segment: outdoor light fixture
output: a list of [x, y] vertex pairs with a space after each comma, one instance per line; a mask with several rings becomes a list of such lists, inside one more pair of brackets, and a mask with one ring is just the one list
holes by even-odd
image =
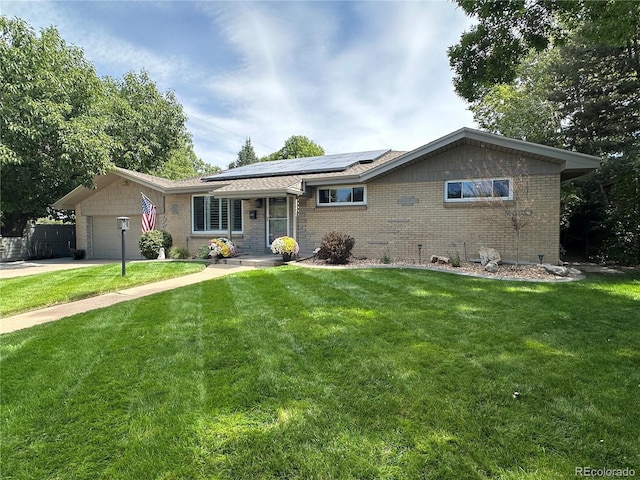
[[540, 264], [544, 263], [543, 262], [544, 254], [538, 254], [538, 256]]
[[126, 262], [125, 264], [126, 252], [125, 248], [126, 232], [130, 226], [130, 221], [129, 217], [117, 217], [117, 226], [121, 231], [121, 242], [122, 262], [121, 275], [123, 278], [126, 274]]

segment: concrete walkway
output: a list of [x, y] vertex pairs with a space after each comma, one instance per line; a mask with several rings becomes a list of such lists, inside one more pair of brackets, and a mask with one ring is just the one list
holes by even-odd
[[[0, 319], [0, 334], [7, 333], [56, 320], [87, 311], [110, 306], [121, 302], [139, 298], [156, 293], [202, 282], [211, 279], [230, 274], [254, 269], [257, 267], [238, 265], [213, 264], [206, 267], [203, 271], [193, 274], [130, 288], [77, 301], [28, 312]], [[25, 271], [30, 269], [32, 273], [41, 273], [46, 270], [25, 267]], [[68, 268], [78, 268], [78, 262], [69, 264]], [[57, 269], [53, 264], [49, 264], [51, 269]], [[89, 261], [82, 266], [90, 266]], [[4, 274], [9, 269], [3, 269]]]

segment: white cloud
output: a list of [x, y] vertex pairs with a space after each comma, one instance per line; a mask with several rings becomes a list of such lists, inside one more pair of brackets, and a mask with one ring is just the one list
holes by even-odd
[[[197, 154], [207, 162], [224, 167], [234, 160], [246, 137], [250, 136], [257, 154], [264, 155], [280, 148], [290, 135], [306, 135], [332, 153], [383, 148], [412, 149], [465, 125], [472, 125], [472, 118], [465, 105], [454, 93], [445, 48], [455, 43], [470, 21], [449, 2], [210, 2], [150, 3], [147, 28], [166, 29], [173, 22], [188, 22], [196, 14], [210, 19], [209, 31], [198, 29], [198, 35], [178, 39], [184, 47], [169, 54], [159, 45], [140, 43], [140, 35], [133, 35], [141, 25], [133, 18], [125, 28], [117, 28], [106, 19], [90, 14], [92, 5], [73, 2], [15, 2], [4, 0], [3, 13], [22, 17], [37, 29], [54, 23], [67, 42], [83, 48], [88, 59], [95, 64], [99, 74], [120, 77], [127, 71], [146, 69], [161, 90], [173, 89], [186, 110]], [[128, 9], [129, 2], [110, 3], [112, 9]]]
[[129, 71], [147, 70], [151, 78], [166, 91], [177, 79], [197, 70], [188, 57], [174, 55], [168, 56], [159, 51], [155, 51], [113, 34], [109, 30], [109, 25], [101, 24], [100, 18], [86, 18], [74, 10], [74, 2], [22, 1], [5, 1], [2, 10], [10, 10], [10, 14], [22, 18], [37, 30], [53, 25], [67, 43], [81, 48], [86, 58], [95, 65], [98, 75], [108, 75], [119, 78]]
[[[452, 11], [452, 6], [435, 2], [398, 3], [360, 3], [338, 4], [304, 3], [288, 4], [284, 12], [281, 4], [241, 4], [223, 11], [210, 7], [209, 12], [240, 59], [241, 68], [210, 79], [207, 86], [213, 97], [234, 106], [235, 128], [244, 129], [252, 138], [280, 146], [292, 134], [305, 134], [332, 152], [391, 147], [401, 149], [414, 148], [460, 127], [471, 124], [471, 116], [453, 92], [445, 48], [456, 41], [466, 20]], [[352, 26], [359, 34], [353, 35], [340, 29], [344, 7], [353, 10], [350, 14], [359, 23]]]

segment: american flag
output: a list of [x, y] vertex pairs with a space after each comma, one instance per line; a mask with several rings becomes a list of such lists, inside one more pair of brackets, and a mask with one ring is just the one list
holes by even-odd
[[156, 213], [156, 207], [142, 192], [142, 233], [155, 229]]

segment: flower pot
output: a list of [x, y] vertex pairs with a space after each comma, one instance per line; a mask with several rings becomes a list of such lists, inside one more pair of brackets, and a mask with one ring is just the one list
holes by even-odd
[[288, 262], [291, 261], [292, 257], [292, 254], [288, 253], [283, 253], [282, 256], [282, 258], [284, 262]]

